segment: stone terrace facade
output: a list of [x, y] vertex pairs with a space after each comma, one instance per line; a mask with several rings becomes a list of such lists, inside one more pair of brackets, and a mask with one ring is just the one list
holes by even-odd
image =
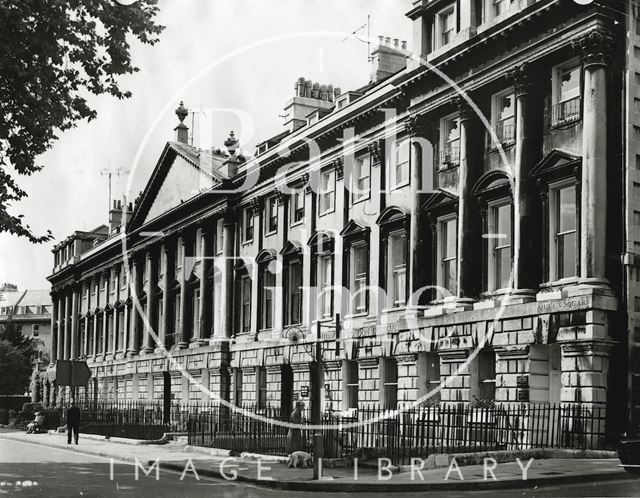
[[[632, 210], [636, 156], [620, 111], [633, 101], [633, 47], [625, 43], [625, 29], [635, 32], [635, 13], [630, 2], [621, 2], [629, 11], [560, 0], [473, 1], [415, 0], [408, 15], [414, 22], [413, 56], [387, 39], [378, 48], [376, 81], [348, 93], [300, 79], [288, 108], [287, 131], [259, 145], [255, 157], [243, 157], [232, 134], [221, 149], [201, 152], [186, 144], [185, 107], [178, 107], [177, 140], [167, 144], [141, 197], [132, 207], [113, 206], [110, 229], [76, 233], [55, 248], [56, 265], [50, 278], [54, 305], [52, 358], [86, 358], [96, 377], [85, 393], [107, 399], [160, 399], [168, 382], [175, 400], [206, 400], [199, 386], [235, 403], [271, 404], [289, 410], [294, 399], [308, 399], [312, 342], [319, 332], [323, 344], [323, 407], [341, 410], [377, 405], [393, 407], [421, 400], [426, 403], [543, 402], [607, 406], [613, 424], [620, 426], [636, 404], [634, 322], [638, 243], [633, 243]], [[466, 100], [442, 77], [443, 73], [465, 92]], [[399, 65], [404, 68], [390, 76], [383, 69]]]

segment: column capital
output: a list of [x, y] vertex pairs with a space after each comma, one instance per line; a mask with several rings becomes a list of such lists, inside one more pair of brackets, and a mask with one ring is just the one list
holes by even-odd
[[432, 142], [437, 139], [438, 132], [437, 128], [433, 126], [431, 122], [427, 120], [424, 114], [416, 114], [407, 119], [405, 123], [405, 128], [411, 137], [423, 137]]
[[344, 174], [344, 161], [342, 156], [339, 156], [332, 161], [332, 165], [335, 170], [336, 174], [336, 180], [340, 180], [343, 178]]
[[517, 66], [509, 72], [507, 76], [513, 83], [516, 97], [527, 95], [534, 92], [536, 88], [534, 84], [535, 78], [532, 78], [531, 72], [529, 64], [526, 62]]
[[606, 66], [612, 56], [614, 47], [614, 37], [611, 31], [603, 28], [598, 28], [581, 36], [576, 40], [572, 41], [572, 46], [574, 50], [580, 57], [586, 68], [590, 66]]
[[476, 115], [468, 100], [458, 95], [456, 95], [451, 101], [453, 105], [457, 110], [459, 114], [459, 118], [461, 122], [471, 120]]
[[370, 142], [367, 147], [369, 152], [371, 156], [371, 164], [380, 164], [384, 156], [384, 139], [378, 139]]
[[254, 216], [259, 214], [262, 209], [263, 205], [263, 199], [260, 197], [256, 197], [250, 200], [250, 206], [249, 206]]

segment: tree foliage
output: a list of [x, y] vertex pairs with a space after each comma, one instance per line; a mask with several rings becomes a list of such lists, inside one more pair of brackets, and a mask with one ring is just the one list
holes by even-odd
[[86, 98], [89, 94], [108, 94], [120, 99], [131, 97], [131, 93], [119, 87], [119, 77], [139, 71], [132, 63], [130, 55], [130, 41], [134, 38], [145, 44], [153, 45], [164, 28], [154, 22], [158, 9], [156, 0], [140, 0], [129, 6], [122, 6], [114, 0], [0, 0], [0, 174], [0, 231], [26, 237], [33, 242], [39, 243], [53, 238], [50, 231], [43, 235], [35, 235], [20, 215], [12, 215], [8, 211], [12, 204], [28, 195], [16, 182], [16, 175], [29, 175], [43, 168], [37, 161], [39, 156], [51, 147], [61, 132], [77, 125], [81, 119], [93, 120], [97, 114], [88, 104]]
[[0, 340], [4, 340], [12, 344], [24, 357], [30, 366], [37, 353], [38, 340], [23, 335], [21, 330], [18, 329], [13, 322], [7, 322], [0, 330]]
[[0, 339], [0, 394], [23, 394], [29, 385], [31, 372], [31, 364], [25, 358], [21, 351], [7, 340]]

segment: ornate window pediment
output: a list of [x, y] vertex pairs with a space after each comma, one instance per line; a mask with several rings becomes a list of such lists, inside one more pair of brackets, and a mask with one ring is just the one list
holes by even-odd
[[302, 251], [302, 246], [299, 242], [291, 240], [288, 240], [280, 252], [281, 255], [289, 255], [299, 253], [303, 252]]
[[339, 235], [345, 238], [355, 237], [360, 236], [365, 236], [370, 233], [370, 229], [363, 221], [351, 219], [340, 232]]
[[572, 177], [579, 178], [582, 162], [582, 157], [560, 149], [552, 149], [533, 169], [531, 175], [546, 184], [560, 179]]
[[395, 206], [389, 206], [383, 210], [375, 222], [379, 225], [386, 225], [398, 223], [404, 223], [408, 222], [409, 218], [409, 213], [405, 209]]

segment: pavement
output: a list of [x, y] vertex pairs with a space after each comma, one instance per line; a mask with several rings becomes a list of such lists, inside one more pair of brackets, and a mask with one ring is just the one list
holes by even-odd
[[[558, 458], [512, 461], [494, 464], [464, 466], [451, 463], [448, 467], [420, 470], [418, 461], [412, 470], [406, 466], [403, 472], [390, 472], [382, 461], [380, 467], [360, 465], [357, 470], [344, 467], [324, 468], [322, 480], [312, 480], [312, 469], [291, 469], [279, 461], [253, 460], [214, 455], [191, 448], [171, 444], [159, 445], [127, 444], [81, 435], [79, 445], [67, 445], [65, 434], [27, 434], [15, 431], [0, 431], [0, 439], [44, 446], [113, 460], [112, 465], [126, 463], [133, 468], [137, 466], [141, 475], [168, 470], [181, 473], [183, 480], [211, 477], [237, 483], [249, 483], [257, 487], [296, 491], [348, 492], [407, 492], [433, 490], [447, 490], [530, 489], [539, 486], [627, 479], [629, 475], [619, 467], [619, 460], [615, 458], [594, 458], [590, 459]], [[158, 470], [150, 465], [156, 461]]]

